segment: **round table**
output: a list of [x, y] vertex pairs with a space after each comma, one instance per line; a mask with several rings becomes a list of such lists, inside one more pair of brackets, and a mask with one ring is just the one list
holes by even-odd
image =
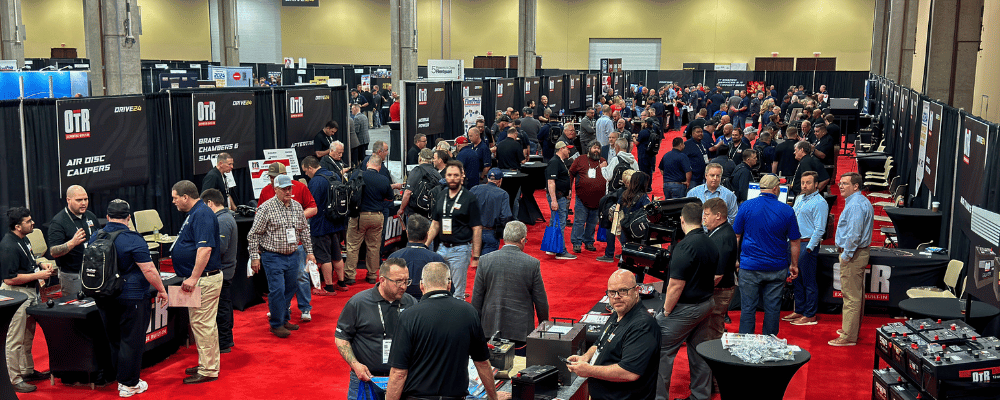
[[528, 175], [524, 173], [514, 171], [513, 175], [506, 170], [500, 186], [500, 187], [509, 194], [511, 210], [513, 210], [515, 204], [518, 200], [517, 196], [518, 192], [522, 187], [524, 182]]
[[521, 206], [519, 210], [519, 215], [514, 217], [525, 223], [531, 225], [539, 221], [544, 222], [545, 220], [535, 199], [534, 192], [537, 190], [546, 188], [545, 170], [549, 164], [542, 162], [530, 162], [522, 165], [519, 171], [527, 175], [522, 182], [522, 189]]
[[[908, 317], [938, 319], [944, 320], [965, 319], [966, 315], [962, 311], [966, 305], [966, 300], [951, 298], [911, 298], [899, 302], [898, 306]], [[1000, 313], [1000, 309], [989, 304], [979, 301], [971, 301], [971, 312], [968, 316], [968, 324], [979, 331]]]
[[727, 350], [722, 348], [722, 341], [717, 339], [701, 343], [696, 348], [697, 353], [703, 357], [711, 369], [719, 387], [721, 398], [726, 399], [738, 399], [747, 398], [747, 388], [752, 388], [753, 398], [760, 400], [772, 399], [779, 400], [783, 398], [787, 386], [798, 369], [811, 359], [809, 351], [802, 350], [796, 353], [793, 360], [753, 364], [745, 362], [734, 356]]
[[[19, 308], [29, 297], [25, 294], [20, 292], [12, 291], [0, 290], [0, 296], [8, 297], [8, 300], [0, 301], [0, 331], [3, 337], [6, 338], [11, 320]], [[0, 379], [0, 399], [17, 399], [17, 396], [9, 379]], [[0, 364], [3, 368], [2, 371], [7, 371], [6, 356], [0, 359]]]
[[942, 213], [920, 208], [900, 208], [886, 207], [882, 209], [892, 221], [897, 233], [898, 248], [917, 248], [918, 245], [929, 242], [936, 243], [940, 236], [940, 230], [942, 219]]

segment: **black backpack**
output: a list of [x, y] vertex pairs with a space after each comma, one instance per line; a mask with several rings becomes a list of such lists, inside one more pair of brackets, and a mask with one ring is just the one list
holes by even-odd
[[610, 229], [612, 225], [613, 214], [611, 211], [612, 207], [617, 204], [619, 197], [619, 191], [611, 191], [600, 199], [598, 210], [598, 222], [599, 226], [606, 229]]
[[623, 179], [623, 175], [626, 170], [632, 169], [630, 163], [626, 160], [622, 159], [620, 156], [616, 156], [619, 162], [614, 169], [613, 172], [611, 181], [609, 182], [609, 186], [611, 190], [618, 190], [624, 187]]
[[362, 199], [365, 188], [365, 183], [361, 170], [355, 172], [351, 178], [344, 184], [337, 187], [334, 191], [333, 202], [334, 212], [336, 216], [352, 218], [359, 216]]
[[662, 134], [657, 130], [653, 130], [650, 134], [650, 140], [647, 146], [646, 154], [654, 156], [658, 154], [659, 152], [662, 140]]
[[622, 243], [632, 242], [637, 243], [644, 241], [648, 236], [649, 228], [649, 224], [648, 214], [644, 207], [641, 207], [636, 210], [625, 212], [621, 221], [621, 233], [623, 237]]
[[425, 170], [423, 175], [417, 185], [413, 190], [410, 203], [415, 211], [419, 212], [424, 216], [428, 216], [430, 212], [436, 204], [436, 199], [437, 191], [434, 189], [440, 186], [438, 180], [434, 180], [434, 176], [430, 172]]
[[329, 186], [327, 196], [327, 202], [324, 212], [324, 216], [329, 222], [337, 224], [343, 223], [346, 216], [339, 213], [337, 205], [339, 204], [338, 197], [344, 192], [341, 188], [345, 186], [343, 180], [336, 177], [329, 177], [323, 176], [328, 182]]
[[122, 230], [109, 233], [103, 230], [98, 230], [96, 239], [85, 248], [81, 270], [81, 281], [83, 294], [96, 299], [115, 298], [121, 294], [124, 281], [117, 262], [117, 254], [114, 242]]

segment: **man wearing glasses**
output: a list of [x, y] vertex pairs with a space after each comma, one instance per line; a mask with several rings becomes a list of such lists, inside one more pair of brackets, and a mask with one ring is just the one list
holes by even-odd
[[340, 315], [335, 334], [335, 340], [339, 353], [351, 368], [348, 400], [357, 399], [359, 381], [368, 382], [375, 376], [388, 376], [390, 368], [388, 364], [388, 353], [401, 311], [417, 303], [416, 299], [406, 292], [407, 286], [411, 283], [406, 260], [399, 258], [389, 258], [381, 265], [378, 284], [353, 296], [346, 304]]
[[601, 329], [601, 335], [598, 340], [584, 355], [573, 355], [568, 358], [570, 371], [581, 377], [589, 377], [591, 398], [596, 400], [611, 399], [649, 399], [654, 397], [656, 391], [657, 369], [656, 355], [660, 345], [660, 330], [656, 322], [639, 303], [639, 297], [634, 274], [626, 270], [619, 269], [609, 278], [607, 294], [609, 303], [615, 311]]

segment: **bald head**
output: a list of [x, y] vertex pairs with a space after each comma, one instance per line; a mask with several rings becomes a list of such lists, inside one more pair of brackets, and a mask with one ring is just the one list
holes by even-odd
[[630, 287], [635, 286], [637, 282], [634, 274], [628, 270], [622, 269], [617, 269], [611, 276], [608, 283], [610, 287]]
[[82, 186], [78, 185], [73, 185], [68, 188], [67, 187], [66, 197], [68, 198], [79, 194], [83, 194], [86, 195], [86, 191]]
[[432, 262], [425, 265], [422, 272], [421, 281], [421, 289], [423, 293], [436, 290], [449, 290], [450, 274], [450, 270], [444, 263], [438, 262]]

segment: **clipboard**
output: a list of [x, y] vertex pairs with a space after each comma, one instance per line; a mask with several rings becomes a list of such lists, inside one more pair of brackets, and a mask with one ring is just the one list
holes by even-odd
[[196, 286], [193, 291], [189, 292], [184, 291], [181, 286], [172, 285], [167, 287], [168, 291], [168, 307], [200, 307], [202, 303], [201, 298], [201, 286]]

